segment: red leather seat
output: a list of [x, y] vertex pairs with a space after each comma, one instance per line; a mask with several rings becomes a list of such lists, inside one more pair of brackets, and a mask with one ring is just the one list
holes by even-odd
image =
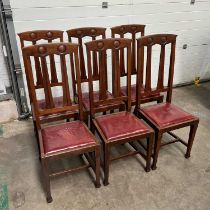
[[[85, 109], [89, 111], [90, 109], [90, 108], [89, 93], [87, 92], [88, 93], [84, 93], [82, 94], [83, 104], [85, 108]], [[94, 91], [93, 95], [94, 93], [94, 101], [98, 101], [99, 99], [99, 92], [98, 91]], [[113, 98], [111, 93], [108, 91], [107, 92], [107, 97], [108, 99]]]
[[73, 121], [75, 122], [71, 122], [58, 125], [50, 126], [46, 127], [41, 130], [42, 134], [43, 143], [44, 149], [45, 154], [52, 154], [52, 153], [75, 148], [95, 144], [95, 141], [93, 136], [85, 125], [80, 121]]
[[121, 138], [125, 138], [133, 135], [140, 134], [144, 133], [149, 131], [148, 127], [135, 116], [132, 114], [128, 112], [121, 112], [113, 114], [100, 116], [96, 118], [95, 119], [108, 141], [112, 141]]
[[175, 124], [182, 123], [189, 120], [195, 120], [195, 117], [189, 113], [186, 112], [180, 108], [172, 104], [168, 103], [163, 103], [161, 104], [151, 105], [151, 106], [144, 108], [141, 109], [141, 113], [142, 112], [160, 127], [166, 127]]
[[[132, 102], [136, 101], [136, 85], [131, 85], [131, 100]], [[147, 98], [148, 96], [147, 97], [145, 89], [142, 85], [141, 90], [141, 97], [143, 98]], [[127, 86], [123, 86], [122, 88], [121, 86], [121, 91], [122, 95], [126, 96], [127, 94]], [[160, 95], [159, 93], [155, 93], [151, 95], [148, 97], [153, 96], [153, 97], [156, 96], [160, 96]]]
[[[54, 104], [56, 108], [61, 107], [63, 107], [63, 96], [59, 96], [61, 97], [55, 97], [53, 98]], [[44, 99], [39, 100], [37, 101], [39, 109], [41, 110], [46, 109], [46, 103]]]

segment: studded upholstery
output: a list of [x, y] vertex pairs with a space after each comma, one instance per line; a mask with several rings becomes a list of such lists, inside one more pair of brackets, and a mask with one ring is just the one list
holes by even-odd
[[96, 117], [96, 121], [99, 126], [104, 134], [108, 141], [112, 141], [121, 138], [125, 138], [133, 135], [142, 134], [149, 131], [148, 127], [140, 120], [135, 116], [132, 114], [128, 112], [120, 112], [118, 113]]
[[164, 103], [162, 104], [158, 104], [143, 108], [141, 110], [145, 115], [159, 126], [163, 128], [169, 126], [174, 125], [180, 123], [182, 123], [186, 121], [195, 119], [195, 117], [189, 113], [174, 105], [169, 103]]
[[66, 123], [52, 126], [46, 127], [41, 130], [42, 134], [43, 143], [44, 149], [45, 154], [51, 154], [56, 152], [65, 151], [63, 150], [78, 148], [83, 146], [94, 145], [95, 141], [93, 136], [85, 125], [80, 121], [73, 121], [75, 122]]

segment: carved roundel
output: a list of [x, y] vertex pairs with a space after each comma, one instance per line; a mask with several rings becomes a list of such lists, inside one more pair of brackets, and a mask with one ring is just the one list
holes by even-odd
[[162, 43], [165, 43], [167, 39], [165, 38], [167, 37], [162, 37], [161, 40]]
[[52, 38], [53, 34], [51, 31], [48, 31], [46, 35], [48, 38]]
[[89, 31], [93, 34], [97, 33], [96, 32], [96, 30], [95, 29], [91, 29], [91, 31]]
[[115, 43], [114, 44], [115, 48], [118, 48], [120, 44], [121, 43], [117, 40], [113, 42]]
[[46, 52], [46, 48], [44, 46], [40, 46], [38, 49], [38, 50], [40, 54], [44, 54]]
[[81, 35], [82, 31], [80, 30], [78, 30], [77, 33], [79, 35]]
[[32, 32], [30, 35], [31, 38], [34, 39], [37, 37], [36, 33]]
[[100, 42], [97, 43], [97, 45], [99, 49], [103, 48], [104, 44], [104, 43], [100, 41]]
[[123, 32], [124, 31], [124, 27], [122, 27], [124, 26], [120, 27], [120, 31]]
[[151, 44], [153, 42], [152, 38], [149, 37], [148, 39], [148, 43]]
[[58, 51], [62, 53], [64, 53], [66, 50], [66, 46], [64, 45], [59, 45], [58, 47]]

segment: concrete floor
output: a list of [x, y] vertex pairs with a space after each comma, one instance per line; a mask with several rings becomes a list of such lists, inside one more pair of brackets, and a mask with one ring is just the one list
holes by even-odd
[[[40, 164], [38, 158], [38, 153], [31, 120], [25, 121], [16, 121], [9, 123], [3, 125], [3, 133], [0, 142], [0, 184], [7, 184], [8, 187], [9, 205], [10, 210], [14, 209], [27, 210], [35, 209], [40, 210], [46, 210], [50, 209], [57, 210], [63, 209], [78, 210], [98, 209], [103, 210], [113, 209], [118, 210], [186, 210], [210, 210], [210, 120], [210, 83], [205, 83], [198, 88], [191, 86], [174, 89], [173, 94], [173, 102], [188, 111], [200, 117], [200, 122], [190, 159], [184, 159], [185, 147], [179, 143], [170, 145], [161, 149], [157, 170], [146, 173], [140, 163], [139, 158], [132, 157], [113, 162], [110, 169], [110, 185], [106, 187], [102, 186], [98, 189], [95, 188], [87, 171], [81, 171], [53, 179], [51, 183], [52, 189], [53, 203], [47, 204], [43, 190], [41, 180]], [[187, 138], [187, 133], [188, 129], [183, 129], [178, 131], [181, 136]], [[66, 162], [62, 161], [64, 167]]]

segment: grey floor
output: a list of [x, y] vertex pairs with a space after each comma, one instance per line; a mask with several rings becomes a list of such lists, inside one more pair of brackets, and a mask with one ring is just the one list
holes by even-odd
[[[52, 189], [53, 203], [47, 205], [42, 187], [40, 165], [38, 157], [38, 153], [31, 120], [25, 121], [16, 121], [9, 123], [3, 125], [3, 132], [1, 132], [0, 145], [0, 184], [6, 184], [8, 188], [9, 206], [10, 209], [30, 210], [30, 209], [45, 210], [52, 209], [58, 210], [63, 209], [78, 210], [95, 209], [106, 210], [110, 209], [123, 210], [176, 210], [180, 209], [187, 210], [210, 210], [210, 83], [205, 83], [199, 87], [191, 86], [173, 89], [173, 102], [188, 111], [200, 117], [200, 122], [190, 160], [184, 158], [185, 147], [179, 143], [173, 144], [162, 148], [159, 157], [157, 170], [146, 173], [141, 164], [142, 158], [132, 157], [113, 162], [110, 169], [110, 185], [106, 187], [102, 186], [98, 189], [95, 188], [87, 171], [73, 173], [53, 179], [51, 183]], [[188, 138], [188, 129], [183, 129], [176, 132], [184, 138]], [[65, 167], [68, 161], [63, 161], [62, 164]]]

